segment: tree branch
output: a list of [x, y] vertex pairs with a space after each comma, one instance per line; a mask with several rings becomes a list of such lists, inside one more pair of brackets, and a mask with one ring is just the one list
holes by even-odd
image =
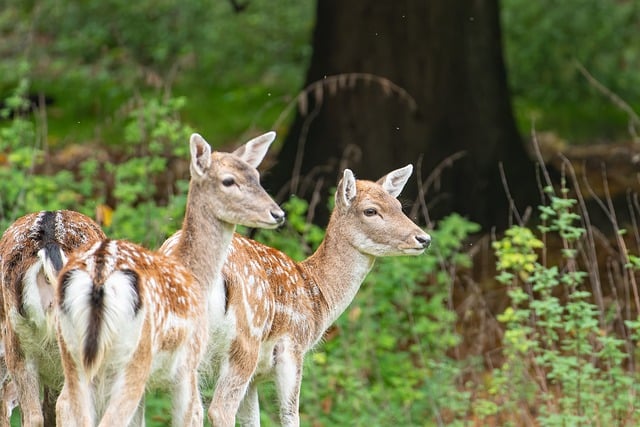
[[636, 130], [636, 127], [640, 127], [640, 117], [629, 104], [625, 102], [622, 98], [599, 82], [594, 76], [590, 74], [586, 68], [577, 60], [575, 62], [578, 70], [592, 85], [612, 102], [616, 106], [628, 114], [629, 118], [629, 131], [634, 141], [639, 143], [640, 139]]

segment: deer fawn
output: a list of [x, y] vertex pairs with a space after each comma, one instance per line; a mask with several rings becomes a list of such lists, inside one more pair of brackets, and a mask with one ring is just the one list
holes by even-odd
[[121, 426], [144, 423], [142, 401], [146, 383], [153, 388], [167, 388], [172, 392], [173, 408], [172, 423], [177, 426], [202, 425], [203, 415], [198, 386], [197, 368], [206, 348], [209, 324], [207, 318], [208, 304], [223, 304], [223, 296], [210, 291], [220, 273], [236, 224], [258, 227], [273, 228], [282, 223], [285, 214], [259, 184], [258, 166], [276, 135], [272, 131], [248, 142], [233, 153], [212, 152], [209, 146], [197, 133], [191, 136], [191, 178], [182, 232], [172, 258], [125, 241], [105, 240], [94, 245], [86, 252], [72, 256], [60, 274], [57, 299], [59, 306], [59, 338], [65, 382], [56, 406], [58, 423], [64, 426]]
[[[17, 403], [21, 409], [23, 426], [53, 425], [55, 421], [54, 403], [63, 381], [54, 326], [56, 313], [53, 306], [56, 278], [66, 259], [73, 251], [80, 250], [106, 237], [99, 226], [87, 216], [72, 211], [60, 210], [28, 214], [18, 219], [5, 231], [0, 242], [1, 297], [0, 320], [3, 324], [3, 334], [6, 368], [11, 379], [4, 378], [1, 396], [3, 413], [0, 419], [0, 425], [8, 426], [13, 405], [11, 395], [13, 389], [17, 397]], [[41, 387], [43, 387], [44, 402], [41, 406]]]
[[[280, 418], [282, 426], [299, 426], [298, 406], [304, 355], [320, 340], [325, 331], [349, 305], [378, 256], [420, 255], [430, 243], [430, 237], [402, 213], [400, 202], [396, 199], [412, 172], [412, 165], [391, 172], [376, 182], [356, 180], [350, 170], [345, 170], [335, 196], [335, 207], [327, 227], [324, 241], [311, 257], [298, 263], [281, 252], [239, 235], [234, 236], [222, 274], [227, 295], [226, 304], [211, 308], [217, 312], [211, 325], [210, 352], [213, 358], [211, 366], [203, 365], [203, 375], [217, 380], [208, 415], [214, 426], [235, 426], [236, 411], [242, 425], [260, 425], [257, 383], [266, 380], [275, 380], [280, 406]], [[165, 242], [160, 251], [175, 253], [181, 236], [177, 233]]]

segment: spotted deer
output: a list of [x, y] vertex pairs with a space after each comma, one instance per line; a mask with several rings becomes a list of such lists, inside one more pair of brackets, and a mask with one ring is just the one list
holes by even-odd
[[[258, 385], [262, 380], [274, 380], [280, 404], [280, 419], [283, 426], [299, 426], [299, 396], [304, 355], [320, 340], [326, 330], [350, 304], [377, 256], [420, 255], [430, 243], [430, 237], [402, 213], [400, 202], [396, 199], [412, 173], [412, 165], [391, 172], [376, 182], [355, 179], [351, 171], [346, 169], [336, 191], [334, 208], [327, 227], [325, 239], [311, 257], [298, 263], [281, 252], [239, 235], [234, 236], [222, 274], [223, 281], [217, 285], [227, 291], [226, 304], [215, 307], [217, 314], [212, 315], [209, 349], [210, 366], [203, 365], [203, 375], [215, 381], [215, 389], [208, 413], [213, 426], [235, 426], [236, 411], [241, 425], [259, 426]], [[174, 253], [181, 238], [178, 232], [165, 242], [160, 250], [169, 253]]]
[[73, 211], [59, 210], [33, 213], [21, 217], [8, 227], [0, 240], [0, 279], [2, 303], [0, 307], [0, 319], [3, 331], [4, 361], [7, 375], [3, 378], [2, 389], [0, 396], [2, 409], [0, 425], [8, 426], [13, 407], [17, 404], [21, 410], [23, 426], [55, 425], [54, 404], [63, 381], [54, 326], [56, 315], [54, 300], [56, 276], [71, 253], [85, 248], [106, 237], [99, 225], [85, 215]]
[[60, 273], [57, 299], [59, 307], [59, 339], [65, 383], [56, 406], [58, 423], [63, 426], [122, 426], [144, 424], [142, 401], [145, 387], [169, 389], [172, 396], [172, 423], [176, 426], [200, 426], [203, 422], [203, 410], [198, 388], [197, 368], [206, 348], [208, 336], [208, 299], [220, 297], [212, 294], [210, 288], [220, 273], [236, 224], [273, 229], [284, 221], [284, 213], [260, 185], [257, 168], [276, 134], [270, 132], [250, 141], [232, 153], [213, 152], [201, 135], [193, 134], [190, 141], [191, 159], [191, 177], [183, 226], [173, 256], [152, 252], [130, 242], [119, 240], [106, 240], [96, 243], [88, 251], [72, 256]]

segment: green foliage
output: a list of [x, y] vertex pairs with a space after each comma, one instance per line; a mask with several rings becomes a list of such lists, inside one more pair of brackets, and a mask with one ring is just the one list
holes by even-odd
[[640, 3], [635, 1], [597, 0], [581, 0], [569, 2], [513, 0], [505, 0], [501, 6], [505, 45], [505, 56], [508, 67], [510, 84], [515, 101], [516, 112], [523, 130], [527, 132], [531, 127], [531, 120], [535, 117], [537, 129], [553, 130], [573, 140], [625, 137], [627, 117], [591, 86], [579, 72], [575, 61], [579, 61], [599, 81], [632, 105], [640, 106], [640, 77], [637, 72], [640, 67], [640, 52], [637, 41], [637, 34], [640, 27]]
[[[152, 99], [130, 113], [128, 122], [125, 128], [125, 139], [127, 143], [127, 152], [133, 156], [121, 163], [106, 165], [106, 171], [114, 178], [113, 198], [116, 204], [113, 214], [112, 222], [105, 231], [115, 238], [124, 238], [138, 242], [150, 247], [158, 246], [166, 236], [180, 227], [186, 201], [187, 177], [161, 185], [166, 179], [168, 161], [188, 158], [188, 142], [192, 129], [181, 122], [178, 113], [186, 101], [183, 97], [165, 100]], [[159, 205], [156, 200], [167, 198], [166, 204]]]
[[568, 102], [575, 103], [583, 101], [591, 95], [589, 86], [578, 73], [574, 61], [578, 60], [605, 85], [617, 93], [624, 94], [636, 102], [640, 101], [640, 77], [636, 71], [640, 65], [640, 52], [637, 46], [637, 33], [640, 23], [640, 4], [634, 1], [624, 2], [613, 0], [581, 0], [563, 3], [547, 0], [530, 1], [522, 0], [504, 0], [502, 14], [506, 44], [506, 56], [509, 63], [511, 85], [515, 95], [521, 95], [544, 106]]
[[[241, 13], [234, 13], [229, 2], [160, 0], [81, 2], [70, 0], [6, 0], [0, 10], [0, 32], [3, 36], [0, 92], [17, 82], [16, 70], [21, 62], [28, 61], [34, 91], [44, 93], [53, 100], [49, 137], [53, 143], [94, 138], [96, 125], [103, 139], [119, 139], [120, 124], [116, 119], [133, 96], [161, 91], [188, 97], [191, 101], [183, 113], [205, 135], [215, 135], [223, 140], [238, 136], [249, 124], [266, 129], [272, 125], [282, 108], [301, 87], [310, 55], [315, 2], [252, 0]], [[569, 2], [506, 0], [501, 5], [506, 60], [517, 113], [523, 130], [529, 131], [532, 117], [536, 117], [539, 129], [552, 129], [569, 138], [619, 137], [626, 132], [626, 116], [594, 90], [577, 71], [574, 61], [579, 60], [601, 82], [633, 105], [640, 105], [639, 79], [640, 53], [636, 37], [640, 22], [640, 7], [637, 1], [585, 0]]]
[[128, 66], [146, 67], [164, 77], [179, 63], [185, 55], [194, 54], [191, 50], [193, 44], [206, 37], [208, 26], [205, 21], [211, 17], [211, 3], [200, 0], [193, 0], [179, 4], [172, 0], [161, 0], [136, 2], [133, 6], [125, 0], [106, 0], [98, 2], [80, 2], [65, 0], [59, 0], [55, 2], [41, 2], [37, 14], [46, 14], [50, 18], [37, 21], [40, 31], [55, 40], [48, 54], [59, 57], [66, 57], [84, 67], [76, 71], [83, 73], [89, 72], [89, 66], [98, 64], [101, 71], [111, 70], [117, 72], [117, 78], [140, 78], [140, 76], [129, 76], [124, 72]]
[[215, 135], [221, 142], [243, 133], [247, 127], [269, 128], [290, 98], [302, 85], [305, 65], [310, 55], [309, 37], [313, 23], [313, 2], [255, 0], [241, 13], [235, 14], [229, 2], [160, 0], [129, 2], [121, 0], [90, 2], [40, 0], [28, 1], [8, 0], [0, 12], [0, 31], [3, 35], [3, 60], [0, 66], [0, 96], [5, 96], [5, 88], [14, 86], [23, 74], [15, 71], [23, 61], [29, 64], [28, 76], [33, 83], [32, 93], [44, 93], [53, 102], [47, 108], [52, 119], [48, 125], [49, 141], [54, 144], [91, 139], [97, 137], [109, 141], [122, 141], [121, 120], [133, 99], [161, 94], [188, 96], [190, 100], [183, 113], [203, 135]]
[[[584, 425], [626, 425], [638, 420], [640, 412], [634, 401], [638, 388], [636, 376], [626, 370], [626, 364], [633, 355], [625, 353], [626, 341], [609, 332], [611, 328], [601, 321], [598, 308], [591, 302], [591, 293], [584, 284], [587, 274], [577, 268], [575, 258], [585, 230], [575, 223], [580, 217], [572, 211], [576, 201], [567, 197], [564, 189], [558, 197], [549, 189], [550, 204], [540, 207], [542, 224], [538, 227], [546, 239], [555, 234], [561, 240], [563, 265], [545, 266], [539, 262], [538, 251], [545, 248], [543, 244], [528, 228], [514, 227], [507, 231], [503, 238], [493, 243], [497, 261], [498, 279], [509, 287], [510, 305], [497, 319], [505, 325], [503, 344], [504, 363], [498, 368], [493, 370], [487, 398], [474, 402], [474, 412], [477, 417], [497, 416], [517, 418], [520, 411], [529, 406], [538, 408], [537, 423], [547, 426]], [[638, 326], [628, 322], [629, 327]]]
[[44, 156], [42, 137], [38, 132], [38, 127], [34, 117], [28, 111], [28, 103], [23, 98], [29, 87], [29, 80], [21, 79], [14, 91], [6, 100], [0, 115], [8, 121], [8, 125], [0, 129], [0, 226], [4, 231], [17, 217], [29, 212], [45, 209], [75, 208], [86, 212], [88, 206], [79, 206], [87, 183], [86, 179], [76, 180], [70, 172], [63, 170], [46, 176], [34, 173], [35, 169], [43, 166]]
[[305, 216], [309, 205], [306, 201], [295, 196], [291, 196], [291, 198], [281, 206], [287, 214], [287, 220], [283, 226], [276, 230], [271, 230], [261, 229], [256, 232], [255, 239], [269, 246], [279, 249], [298, 262], [310, 255], [320, 244], [324, 236], [324, 230], [316, 225], [307, 222]]
[[[18, 217], [30, 212], [48, 209], [73, 209], [94, 217], [98, 208], [105, 208], [109, 213], [109, 219], [104, 223], [105, 231], [113, 238], [124, 238], [141, 243], [149, 247], [155, 247], [180, 226], [184, 211], [188, 184], [186, 176], [166, 183], [168, 162], [188, 158], [188, 139], [192, 129], [182, 123], [178, 114], [186, 102], [184, 98], [147, 99], [129, 113], [125, 129], [127, 158], [121, 162], [101, 164], [93, 158], [80, 163], [75, 171], [61, 170], [48, 174], [35, 171], [45, 169], [45, 142], [37, 131], [38, 125], [32, 115], [25, 110], [24, 95], [29, 90], [28, 82], [23, 79], [5, 104], [7, 108], [0, 113], [9, 119], [9, 125], [0, 129], [0, 225], [5, 229]], [[107, 188], [104, 176], [114, 183], [113, 188]], [[113, 206], [105, 206], [108, 197]]]

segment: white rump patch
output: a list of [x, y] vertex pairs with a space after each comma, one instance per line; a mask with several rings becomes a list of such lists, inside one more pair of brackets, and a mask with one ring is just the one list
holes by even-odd
[[[102, 324], [98, 341], [97, 366], [108, 351], [110, 363], [119, 364], [123, 359], [129, 360], [137, 345], [140, 335], [143, 318], [142, 311], [135, 317], [135, 309], [137, 296], [131, 282], [131, 277], [120, 271], [116, 271], [109, 276], [104, 285]], [[91, 277], [84, 271], [73, 271], [66, 285], [65, 298], [60, 316], [61, 332], [69, 350], [79, 362], [83, 354], [88, 331], [87, 327], [91, 314], [91, 295], [93, 291], [93, 285]]]

